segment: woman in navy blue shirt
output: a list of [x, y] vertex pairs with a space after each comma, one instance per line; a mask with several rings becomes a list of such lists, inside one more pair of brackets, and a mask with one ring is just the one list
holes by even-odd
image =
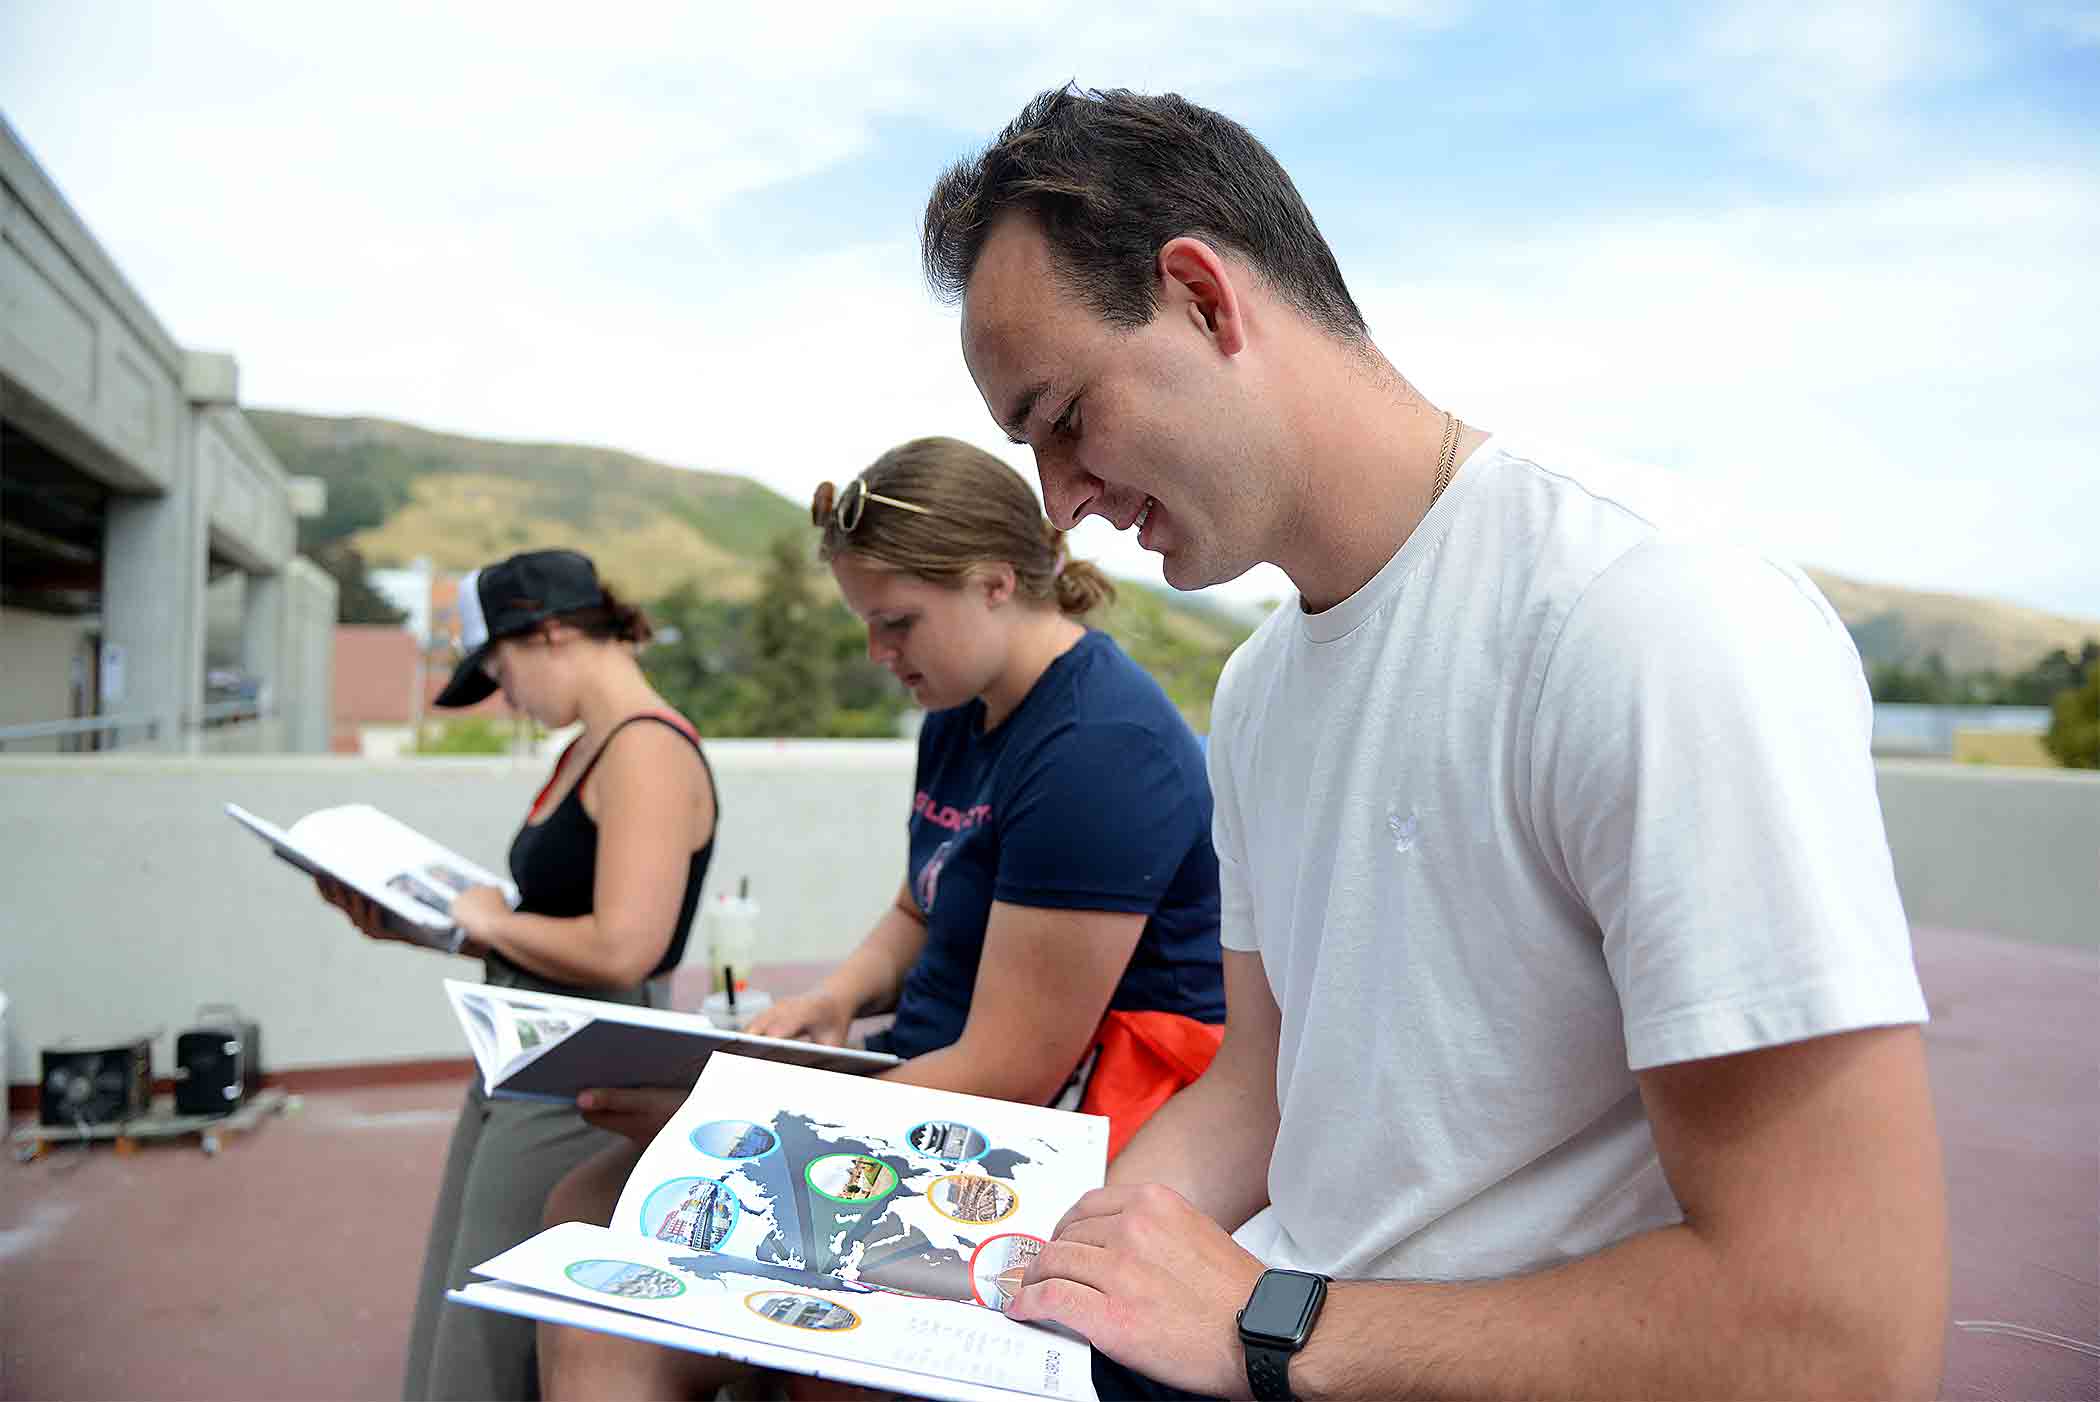
[[888, 668], [929, 713], [921, 731], [905, 882], [858, 949], [813, 992], [777, 1004], [752, 1030], [839, 1043], [853, 1017], [894, 1010], [896, 1022], [872, 1044], [911, 1059], [891, 1079], [1039, 1104], [1053, 1098], [1075, 1070], [1107, 1011], [1156, 1011], [1222, 1023], [1217, 867], [1210, 839], [1211, 802], [1199, 744], [1159, 687], [1109, 636], [1078, 621], [1114, 593], [1094, 565], [1070, 560], [1023, 479], [996, 458], [957, 440], [927, 437], [892, 450], [836, 494], [825, 483], [812, 506], [827, 559], [849, 608], [867, 624], [870, 657]]

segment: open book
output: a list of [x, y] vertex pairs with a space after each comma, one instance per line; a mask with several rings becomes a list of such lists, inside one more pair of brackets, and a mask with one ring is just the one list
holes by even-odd
[[451, 913], [453, 899], [472, 885], [494, 885], [514, 908], [521, 896], [512, 882], [483, 868], [368, 804], [350, 804], [314, 811], [284, 830], [235, 804], [225, 804], [226, 813], [268, 843], [280, 858], [311, 875], [331, 877], [377, 903], [384, 911], [389, 929], [413, 942], [449, 951], [455, 928]]
[[641, 1156], [607, 1228], [575, 1223], [554, 1227], [475, 1268], [481, 1280], [449, 1294], [455, 1302], [614, 1333], [747, 1363], [921, 1396], [980, 1401], [1028, 1396], [1093, 1400], [1090, 1348], [1065, 1332], [1009, 1320], [1000, 1312], [1059, 1219], [1080, 1196], [1105, 1181], [1107, 1119], [726, 1055], [712, 1058], [684, 1106]]
[[487, 1094], [498, 1097], [571, 1101], [584, 1089], [646, 1086], [683, 1088], [691, 1084], [715, 1051], [725, 1050], [831, 1070], [862, 1074], [898, 1064], [900, 1058], [886, 1053], [768, 1037], [716, 1028], [706, 1016], [446, 979], [445, 988], [474, 1055]]

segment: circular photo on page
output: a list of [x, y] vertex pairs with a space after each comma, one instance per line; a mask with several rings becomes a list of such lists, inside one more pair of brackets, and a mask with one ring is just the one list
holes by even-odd
[[821, 1157], [810, 1162], [805, 1171], [806, 1180], [811, 1188], [826, 1198], [855, 1205], [879, 1201], [894, 1191], [898, 1181], [896, 1171], [880, 1160], [860, 1155], [835, 1154]]
[[842, 1305], [819, 1297], [788, 1291], [760, 1291], [746, 1297], [745, 1304], [751, 1311], [776, 1324], [812, 1331], [843, 1332], [857, 1327], [862, 1322], [856, 1313]]
[[970, 1265], [972, 1289], [977, 1302], [1003, 1312], [1020, 1286], [1027, 1267], [1041, 1252], [1046, 1244], [1041, 1238], [1021, 1233], [1006, 1233], [987, 1238], [973, 1254]]
[[719, 1180], [705, 1177], [679, 1177], [661, 1184], [644, 1199], [640, 1224], [645, 1234], [657, 1240], [704, 1251], [714, 1251], [731, 1235], [741, 1215], [742, 1205], [733, 1190]]
[[908, 1142], [918, 1151], [941, 1161], [958, 1164], [972, 1162], [982, 1157], [989, 1148], [988, 1139], [982, 1132], [967, 1124], [949, 1121], [927, 1121], [914, 1126], [907, 1133]]
[[576, 1284], [600, 1293], [632, 1299], [662, 1299], [681, 1295], [685, 1289], [684, 1284], [671, 1274], [655, 1267], [614, 1259], [587, 1259], [565, 1266], [564, 1274]]
[[973, 1174], [956, 1174], [938, 1178], [927, 1190], [928, 1201], [943, 1215], [953, 1220], [975, 1224], [988, 1224], [1003, 1220], [1018, 1209], [1018, 1195], [1010, 1185], [984, 1176]]
[[744, 1120], [719, 1120], [704, 1124], [695, 1129], [689, 1137], [694, 1148], [713, 1158], [725, 1160], [743, 1160], [760, 1158], [778, 1149], [778, 1140], [771, 1130], [763, 1126]]

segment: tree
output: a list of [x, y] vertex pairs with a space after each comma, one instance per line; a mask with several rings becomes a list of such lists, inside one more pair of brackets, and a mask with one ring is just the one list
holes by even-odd
[[2003, 703], [2015, 705], [2050, 705], [2061, 692], [2078, 689], [2100, 666], [2100, 640], [2087, 639], [2076, 657], [2063, 648], [2055, 649], [2027, 671], [2009, 678], [2004, 687]]
[[346, 624], [400, 624], [407, 615], [371, 587], [367, 579], [365, 563], [360, 553], [346, 542], [338, 541], [317, 548], [312, 557], [317, 564], [334, 578], [338, 586], [338, 622]]
[[756, 709], [754, 684], [750, 678], [749, 606], [707, 600], [696, 583], [688, 581], [649, 606], [658, 639], [641, 653], [641, 663], [652, 684], [706, 736], [746, 735], [746, 720]]
[[2063, 767], [2100, 769], [2100, 666], [2088, 666], [2083, 685], [2062, 691], [2054, 698], [2050, 725], [2043, 738], [2044, 747]]
[[768, 549], [766, 566], [751, 620], [752, 656], [751, 675], [756, 687], [756, 713], [751, 716], [752, 733], [774, 736], [827, 736], [836, 705], [833, 688], [836, 669], [832, 629], [812, 586], [803, 533], [787, 532], [775, 537]]

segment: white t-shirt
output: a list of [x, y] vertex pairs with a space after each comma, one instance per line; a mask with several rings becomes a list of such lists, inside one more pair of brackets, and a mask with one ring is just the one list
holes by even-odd
[[1681, 1217], [1661, 1170], [1632, 1071], [1870, 1026], [1923, 1022], [1925, 1010], [1883, 831], [1869, 751], [1871, 704], [1854, 645], [1827, 603], [1799, 571], [1742, 548], [1672, 531], [1621, 498], [1485, 443], [1402, 548], [1357, 594], [1315, 616], [1287, 601], [1231, 659], [1216, 693], [1210, 754], [1226, 948], [1259, 951], [1282, 1017], [1276, 1082], [1281, 1119], [1265, 1208], [1237, 1236], [1263, 1262], [1358, 1278], [1462, 1279], [1502, 1276], [1576, 1257]]

